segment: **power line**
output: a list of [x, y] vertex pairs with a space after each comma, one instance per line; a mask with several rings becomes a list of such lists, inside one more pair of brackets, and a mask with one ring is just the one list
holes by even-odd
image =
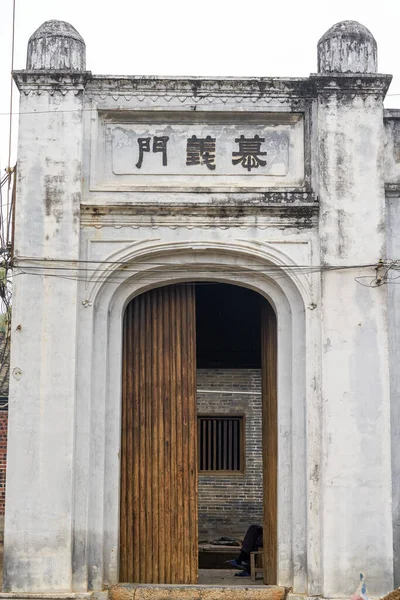
[[[27, 257], [17, 256], [13, 262], [13, 266], [18, 267], [20, 263], [24, 263], [22, 268], [36, 270], [40, 269], [59, 270], [72, 270], [91, 271], [98, 272], [101, 265], [117, 265], [122, 271], [126, 271], [135, 265], [145, 265], [157, 267], [164, 267], [168, 268], [173, 267], [182, 268], [182, 264], [155, 260], [151, 261], [133, 260], [128, 262], [124, 260], [117, 261], [87, 260], [80, 259], [76, 260], [70, 259], [56, 259], [33, 257]], [[325, 265], [327, 264], [315, 265], [309, 264], [303, 265], [299, 264], [293, 265], [288, 264], [284, 265], [265, 265], [259, 266], [251, 262], [241, 264], [239, 268], [233, 268], [227, 270], [240, 270], [242, 266], [264, 271], [265, 269], [276, 270], [288, 269], [289, 270], [341, 270], [359, 268], [375, 268], [377, 263], [365, 264], [337, 265]], [[103, 270], [109, 273], [109, 268]], [[37, 264], [27, 265], [28, 262]]]
[[[16, 0], [13, 0], [12, 7], [12, 23], [11, 56], [9, 115], [8, 148], [8, 160], [6, 168], [6, 173], [2, 178], [0, 184], [0, 248], [3, 259], [0, 263], [0, 289], [1, 315], [2, 320], [1, 325], [4, 329], [0, 335], [0, 388], [1, 390], [9, 378], [9, 369], [6, 368], [9, 362], [10, 345], [11, 323], [11, 298], [12, 294], [9, 273], [11, 269], [11, 260], [10, 233], [12, 225], [12, 205], [15, 195], [16, 171], [11, 165], [13, 115], [13, 88], [14, 84], [12, 75], [14, 68], [15, 28]], [[4, 204], [1, 188], [7, 183], [6, 204]], [[8, 407], [8, 403], [4, 406]]]
[[[181, 274], [187, 266], [180, 263], [171, 263], [159, 261], [152, 262], [136, 260], [131, 262], [113, 261], [102, 261], [59, 259], [40, 259], [36, 257], [21, 257], [13, 262], [13, 277], [24, 275], [56, 278], [66, 280], [89, 283], [111, 283], [128, 284], [130, 276], [141, 275], [149, 279], [158, 279], [161, 273]], [[354, 281], [365, 287], [375, 288], [387, 284], [400, 284], [400, 260], [393, 260], [388, 258], [377, 263], [342, 265], [256, 265], [252, 263], [243, 263], [238, 267], [219, 266], [214, 264], [200, 266], [195, 275], [205, 280], [210, 274], [222, 273], [226, 275], [241, 275], [245, 271], [247, 275], [268, 274], [273, 275], [275, 279], [291, 274], [311, 275], [326, 272], [360, 269], [375, 269], [375, 275], [361, 275], [354, 277]], [[104, 265], [114, 265], [117, 269], [107, 268], [101, 268]], [[127, 275], [127, 280], [121, 281], [121, 274]], [[148, 270], [140, 269], [144, 266], [149, 266]], [[49, 264], [26, 264], [28, 262]]]
[[11, 61], [10, 84], [10, 108], [9, 131], [9, 145], [8, 160], [7, 169], [9, 170], [11, 167], [11, 157], [12, 135], [12, 128], [13, 106], [13, 79], [12, 75], [14, 68], [14, 58], [15, 36], [15, 0], [13, 0], [12, 25], [12, 31], [11, 54]]
[[[106, 281], [112, 283], [121, 281], [121, 275], [128, 277], [135, 275], [143, 275], [147, 277], [156, 277], [167, 272], [171, 274], [178, 274], [185, 270], [186, 266], [179, 263], [144, 263], [139, 261], [134, 264], [116, 264], [117, 269], [101, 268], [101, 262], [98, 267], [72, 266], [31, 266], [17, 262], [13, 265], [15, 275], [27, 275], [48, 277], [56, 277], [78, 281]], [[376, 264], [366, 265], [346, 265], [342, 266], [310, 265], [297, 266], [293, 265], [256, 265], [250, 263], [235, 267], [222, 267], [212, 264], [199, 266], [196, 274], [206, 278], [209, 274], [223, 271], [224, 274], [233, 276], [243, 274], [244, 270], [248, 274], [259, 275], [257, 274], [272, 275], [276, 278], [290, 274], [310, 275], [325, 272], [372, 268], [376, 269]], [[140, 268], [148, 266], [148, 269]]]

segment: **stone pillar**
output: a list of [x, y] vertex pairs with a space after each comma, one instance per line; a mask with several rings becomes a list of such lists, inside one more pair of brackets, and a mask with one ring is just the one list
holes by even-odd
[[74, 28], [66, 22], [50, 21], [43, 24], [29, 40], [27, 70], [15, 73], [15, 79], [21, 93], [15, 238], [16, 267], [14, 281], [7, 484], [3, 590], [9, 592], [66, 592], [71, 591], [73, 467], [74, 439], [77, 281], [63, 278], [63, 268], [79, 258], [79, 236], [82, 152], [82, 100], [85, 77], [85, 44]]
[[[390, 81], [390, 76], [377, 75], [376, 43], [371, 33], [359, 23], [346, 21], [333, 26], [318, 43], [319, 74], [312, 77], [317, 90], [316, 154], [318, 162], [318, 193], [320, 201], [320, 242], [321, 262], [327, 269], [322, 272], [322, 445], [323, 449], [321, 490], [322, 500], [323, 596], [328, 597], [348, 596], [357, 587], [360, 571], [366, 575], [369, 596], [381, 596], [393, 588], [393, 562], [391, 495], [390, 416], [387, 309], [387, 290], [385, 286], [377, 288], [363, 287], [354, 279], [360, 276], [374, 277], [374, 267], [364, 268], [366, 264], [376, 265], [386, 254], [385, 203], [383, 169], [384, 130], [383, 125], [383, 100]], [[341, 266], [343, 270], [328, 270], [333, 265]]]

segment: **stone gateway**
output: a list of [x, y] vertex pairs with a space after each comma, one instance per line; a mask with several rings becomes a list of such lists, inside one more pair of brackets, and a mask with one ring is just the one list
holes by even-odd
[[330, 598], [349, 597], [364, 572], [371, 597], [379, 597], [400, 585], [400, 376], [400, 297], [396, 283], [400, 265], [400, 112], [382, 107], [392, 76], [378, 73], [376, 43], [370, 31], [355, 21], [336, 23], [318, 42], [318, 73], [306, 78], [180, 78], [94, 75], [86, 70], [85, 43], [74, 27], [62, 21], [47, 21], [29, 39], [26, 70], [13, 72], [21, 96], [15, 226], [13, 314], [3, 588], [5, 593], [81, 597], [120, 584], [197, 584], [207, 552], [223, 538], [240, 538], [252, 522], [264, 527], [263, 567], [265, 584], [292, 588], [292, 594]]

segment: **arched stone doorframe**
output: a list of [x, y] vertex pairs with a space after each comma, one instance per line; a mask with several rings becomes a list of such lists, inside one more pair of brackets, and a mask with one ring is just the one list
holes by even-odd
[[161, 246], [155, 248], [154, 240], [150, 249], [144, 252], [142, 247], [124, 251], [124, 257], [110, 258], [127, 264], [126, 272], [116, 271], [114, 264], [106, 277], [94, 281], [92, 309], [85, 309], [79, 324], [80, 328], [78, 395], [83, 401], [77, 405], [76, 467], [73, 570], [74, 574], [74, 589], [101, 589], [104, 584], [118, 583], [119, 512], [121, 409], [122, 321], [125, 308], [132, 298], [154, 287], [187, 281], [214, 281], [247, 287], [263, 295], [273, 305], [278, 321], [278, 584], [292, 587], [296, 593], [319, 594], [321, 587], [319, 500], [319, 419], [317, 370], [318, 358], [316, 340], [319, 333], [316, 312], [305, 309], [313, 301], [306, 285], [293, 271], [292, 275], [275, 268], [283, 264], [294, 266], [288, 257], [279, 252], [272, 256], [270, 247], [266, 253], [255, 246], [252, 250], [212, 243], [182, 244], [182, 248]]

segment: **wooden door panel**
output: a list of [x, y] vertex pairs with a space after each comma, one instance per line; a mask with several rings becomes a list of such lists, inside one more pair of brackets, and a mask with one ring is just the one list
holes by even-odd
[[127, 307], [124, 319], [123, 352], [123, 383], [121, 461], [120, 555], [120, 581], [148, 583], [196, 583], [198, 570], [197, 505], [196, 388], [195, 303], [194, 285], [188, 284], [157, 288], [135, 298]]
[[268, 303], [264, 301], [262, 308], [262, 388], [263, 470], [263, 534], [264, 544], [263, 551], [264, 581], [268, 586], [277, 584], [278, 542], [277, 535], [277, 497], [278, 425], [277, 402], [277, 323], [276, 316], [272, 308]]

